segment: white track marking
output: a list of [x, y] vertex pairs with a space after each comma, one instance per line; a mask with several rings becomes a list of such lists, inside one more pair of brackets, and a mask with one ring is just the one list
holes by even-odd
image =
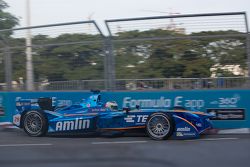
[[141, 143], [145, 143], [148, 141], [115, 141], [113, 142], [93, 142], [91, 143], [95, 145], [102, 144], [134, 144]]
[[54, 144], [46, 143], [44, 144], [10, 144], [0, 145], [0, 147], [20, 147], [33, 146], [49, 146]]
[[227, 140], [236, 140], [240, 138], [208, 138], [206, 139], [199, 139], [187, 140], [184, 141], [214, 141]]

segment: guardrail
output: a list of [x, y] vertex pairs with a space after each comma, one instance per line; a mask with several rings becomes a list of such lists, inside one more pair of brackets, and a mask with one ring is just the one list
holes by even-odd
[[[219, 78], [165, 78], [143, 79], [118, 79], [115, 81], [116, 91], [129, 91], [150, 90], [179, 90], [202, 89], [221, 89], [250, 88], [250, 77], [221, 77]], [[75, 80], [71, 81], [38, 82], [35, 83], [35, 91], [51, 91], [84, 90], [96, 89], [103, 90], [107, 90], [107, 86], [105, 84], [105, 80]], [[13, 91], [25, 91], [26, 85], [24, 84], [12, 84]], [[8, 87], [4, 84], [0, 84], [0, 91], [6, 91]]]

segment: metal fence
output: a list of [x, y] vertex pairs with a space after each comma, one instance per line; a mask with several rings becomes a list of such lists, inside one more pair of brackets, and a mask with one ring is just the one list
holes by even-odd
[[[198, 89], [202, 90], [207, 89], [250, 89], [250, 77], [221, 77], [219, 78], [165, 78], [143, 79], [117, 79], [115, 83], [116, 90], [123, 91], [141, 91], [162, 90], [189, 90]], [[58, 81], [38, 83], [34, 83], [35, 90], [42, 91], [61, 91], [88, 90], [106, 90], [105, 84], [105, 80], [74, 80], [72, 81]], [[25, 90], [25, 85], [13, 84], [12, 86], [15, 91], [21, 91]], [[6, 85], [0, 85], [1, 90], [7, 90]]]
[[[206, 71], [218, 62], [231, 65], [239, 65], [242, 70], [239, 76], [245, 76], [249, 75], [250, 57], [250, 38], [247, 20], [247, 16], [245, 12], [236, 12], [234, 13], [220, 13], [164, 16], [154, 17], [137, 18], [106, 20], [105, 22], [108, 32], [107, 36], [100, 30], [95, 21], [86, 21], [38, 26], [4, 30], [0, 30], [0, 91], [22, 91], [26, 90], [30, 91], [63, 90], [87, 90], [91, 89], [112, 90], [144, 90], [199, 89], [238, 88], [249, 88], [249, 77], [226, 77], [220, 74], [222, 71], [215, 71], [215, 78], [210, 78], [210, 72], [196, 72], [197, 69]], [[32, 43], [27, 43], [27, 36], [31, 39]], [[28, 55], [32, 56], [31, 60]]]
[[223, 77], [219, 78], [169, 78], [147, 79], [140, 79], [120, 80], [116, 80], [116, 86], [118, 90], [172, 90], [177, 89], [181, 90], [196, 89], [227, 89], [238, 88], [242, 89], [246, 88], [250, 88], [249, 81], [250, 81], [248, 77]]
[[[246, 13], [242, 12], [236, 13], [220, 13], [206, 14], [184, 15], [161, 16], [157, 17], [134, 18], [107, 20], [106, 23], [112, 41], [114, 52], [113, 58], [116, 64], [113, 70], [117, 79], [128, 78], [132, 79], [141, 78], [205, 78], [210, 77], [211, 73], [201, 73], [202, 70], [210, 69], [216, 66], [217, 62], [230, 65], [235, 65], [240, 64], [243, 69], [242, 76], [247, 76], [247, 69], [249, 71], [249, 60], [250, 54], [249, 47], [248, 26]], [[225, 76], [219, 71], [214, 75], [218, 77]], [[199, 68], [200, 72], [195, 71]]]
[[[83, 21], [79, 22], [75, 22], [39, 26], [19, 28], [14, 29], [0, 30], [1, 39], [0, 48], [0, 56], [1, 64], [5, 64], [0, 69], [0, 82], [5, 88], [4, 90], [36, 90], [44, 86], [46, 82], [74, 80], [78, 79], [105, 79], [105, 74], [106, 66], [105, 59], [109, 56], [106, 56], [106, 47], [105, 38], [95, 21]], [[32, 43], [27, 44], [27, 35], [29, 37]], [[90, 68], [92, 72], [89, 72]]]

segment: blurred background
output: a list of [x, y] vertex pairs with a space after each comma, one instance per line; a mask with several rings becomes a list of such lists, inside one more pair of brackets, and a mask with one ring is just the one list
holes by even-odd
[[[128, 0], [124, 1], [108, 0], [0, 0], [0, 139], [0, 166], [70, 166], [96, 166], [100, 164], [104, 166], [158, 166], [195, 166], [225, 166], [229, 167], [244, 166], [249, 163], [250, 108], [249, 104], [250, 72], [250, 41], [249, 24], [250, 0], [229, 1], [225, 0]], [[69, 105], [89, 96], [89, 89], [102, 90], [102, 98], [103, 102], [116, 100], [120, 106], [161, 108], [161, 102], [167, 110], [176, 106], [180, 106], [192, 111], [197, 110], [216, 114], [216, 118], [212, 120], [214, 128], [210, 131], [211, 135], [206, 135], [196, 140], [192, 140], [159, 142], [151, 140], [143, 134], [131, 133], [122, 137], [106, 136], [95, 137], [79, 136], [51, 136], [39, 138], [31, 138], [18, 129], [12, 129], [13, 116], [16, 112], [16, 100], [21, 98], [26, 99], [42, 97], [57, 97], [58, 102], [62, 105]]]
[[[58, 23], [47, 21], [48, 24], [39, 25], [39, 23], [45, 23], [45, 19], [41, 17], [36, 10], [37, 6], [44, 7], [46, 2], [32, 1], [28, 0], [15, 2], [11, 0], [0, 1], [0, 12], [1, 16], [0, 27], [0, 91], [7, 91], [83, 90], [95, 89], [108, 90], [158, 90], [181, 89], [194, 89], [249, 88], [249, 72], [250, 42], [247, 12], [218, 12], [183, 14], [175, 11], [171, 8], [166, 11], [149, 9], [149, 0], [139, 7], [136, 12], [126, 12], [127, 16], [134, 14], [132, 18], [122, 19], [114, 15], [112, 19], [105, 19], [100, 22], [100, 16], [96, 13], [105, 11], [97, 7], [84, 18], [77, 21], [70, 19], [64, 19], [62, 23]], [[51, 8], [55, 9], [55, 3], [59, 8], [64, 6], [52, 1], [49, 9], [45, 9], [49, 12], [41, 14], [48, 19], [52, 18], [49, 13]], [[71, 18], [71, 12], [75, 14], [69, 5], [64, 16]], [[125, 4], [130, 6], [129, 11], [136, 10], [130, 1]], [[191, 4], [187, 4], [187, 9], [194, 8]], [[109, 5], [116, 2], [107, 1], [105, 5]], [[138, 12], [144, 17], [135, 17]], [[8, 2], [14, 6], [9, 8]], [[78, 4], [73, 1], [71, 5]], [[38, 25], [33, 26], [32, 21]], [[199, 8], [193, 11], [199, 12]], [[21, 12], [26, 13], [22, 17]], [[112, 10], [107, 15], [112, 14]], [[61, 12], [56, 12], [56, 16]], [[239, 8], [245, 5], [241, 4]], [[23, 6], [22, 9], [18, 4]]]

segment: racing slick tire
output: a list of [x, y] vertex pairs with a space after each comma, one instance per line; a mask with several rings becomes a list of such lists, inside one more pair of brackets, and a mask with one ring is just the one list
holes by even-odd
[[146, 125], [146, 131], [149, 137], [150, 137], [155, 140], [163, 140], [167, 139], [173, 134], [174, 128], [174, 122], [172, 118], [172, 117], [167, 114], [158, 112], [158, 113], [151, 114], [147, 120]]
[[36, 137], [40, 136], [44, 136], [46, 134], [48, 126], [47, 125], [47, 119], [44, 115], [44, 114], [38, 111], [29, 111], [24, 115], [23, 122], [23, 127], [25, 132], [30, 136]]

